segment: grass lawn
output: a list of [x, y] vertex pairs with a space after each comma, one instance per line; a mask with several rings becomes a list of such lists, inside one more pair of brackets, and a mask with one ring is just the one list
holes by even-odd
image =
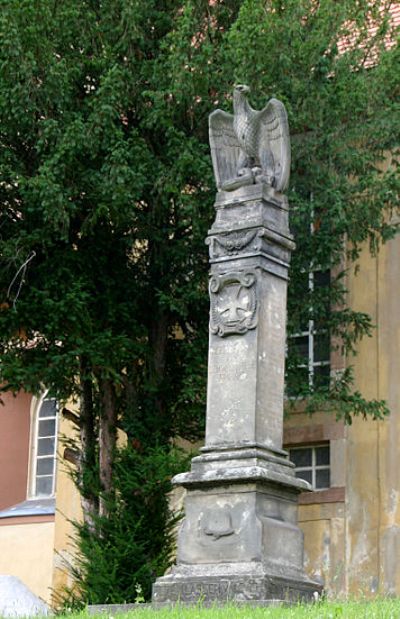
[[[96, 619], [241, 619], [334, 619], [338, 618], [349, 619], [400, 619], [400, 599], [384, 599], [370, 602], [323, 602], [315, 604], [284, 607], [258, 607], [227, 605], [223, 607], [205, 608], [200, 605], [191, 607], [176, 606], [172, 608], [155, 610], [148, 607], [139, 608], [126, 613], [117, 613], [113, 614], [107, 613], [96, 615]], [[68, 619], [93, 619], [93, 615], [81, 614], [67, 615]]]

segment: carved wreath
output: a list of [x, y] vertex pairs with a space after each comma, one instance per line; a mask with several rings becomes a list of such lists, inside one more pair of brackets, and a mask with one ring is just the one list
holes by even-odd
[[244, 334], [250, 329], [255, 328], [257, 324], [257, 307], [256, 284], [257, 279], [256, 272], [252, 270], [236, 272], [220, 275], [215, 275], [211, 277], [209, 285], [210, 297], [210, 331], [222, 337], [231, 334]]

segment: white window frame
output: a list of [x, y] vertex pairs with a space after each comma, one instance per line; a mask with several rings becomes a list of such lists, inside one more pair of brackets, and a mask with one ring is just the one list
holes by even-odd
[[[308, 365], [304, 364], [300, 364], [296, 367], [303, 368], [308, 367], [308, 382], [311, 389], [314, 385], [314, 369], [317, 367], [329, 367], [331, 372], [331, 362], [330, 358], [326, 361], [314, 362], [314, 340], [317, 335], [326, 333], [326, 330], [315, 330], [315, 320], [308, 320], [308, 329], [304, 331], [296, 333], [290, 336], [289, 340], [294, 340], [301, 337], [308, 337]], [[310, 264], [310, 268], [308, 272], [308, 290], [312, 292], [314, 291], [314, 274], [318, 272], [324, 272], [317, 266], [313, 268]], [[311, 208], [311, 221], [309, 227], [310, 236], [314, 234], [314, 208]], [[311, 204], [313, 201], [313, 195], [311, 192], [310, 198]], [[297, 396], [288, 396], [291, 398]]]
[[[311, 450], [311, 465], [309, 466], [297, 467], [296, 465], [295, 470], [296, 474], [305, 471], [311, 471], [311, 476], [312, 478], [311, 483], [313, 490], [319, 491], [320, 490], [328, 490], [331, 486], [331, 452], [330, 443], [320, 443], [322, 444], [294, 446], [287, 448], [289, 452], [289, 459], [291, 459], [291, 452], [295, 450], [297, 451], [302, 450]], [[329, 447], [329, 464], [317, 465], [316, 460], [316, 449], [322, 447]], [[330, 482], [329, 486], [316, 488], [316, 473], [321, 470], [328, 470]]]
[[[331, 365], [330, 355], [326, 361], [314, 361], [314, 346], [315, 340], [318, 335], [324, 335], [327, 331], [323, 329], [315, 330], [315, 321], [311, 319], [308, 322], [308, 329], [303, 331], [298, 332], [290, 336], [289, 341], [295, 342], [296, 338], [307, 337], [308, 345], [308, 364], [305, 363], [297, 365], [296, 367], [308, 369], [308, 382], [311, 389], [314, 385], [315, 367], [330, 367]], [[312, 292], [314, 291], [314, 283], [315, 273], [324, 272], [317, 268], [308, 272], [308, 290]]]
[[[53, 498], [55, 496], [57, 472], [57, 443], [59, 423], [58, 404], [56, 401], [55, 429], [54, 452], [43, 457], [38, 455], [39, 423], [39, 419], [47, 419], [38, 417], [43, 403], [47, 400], [57, 401], [56, 399], [48, 396], [48, 391], [44, 391], [39, 398], [32, 398], [31, 407], [30, 445], [28, 479], [28, 490], [27, 494], [29, 499]], [[37, 470], [38, 461], [42, 458], [52, 456], [54, 461], [53, 475], [51, 493], [47, 494], [39, 494], [36, 492]], [[53, 420], [54, 416], [48, 418]]]

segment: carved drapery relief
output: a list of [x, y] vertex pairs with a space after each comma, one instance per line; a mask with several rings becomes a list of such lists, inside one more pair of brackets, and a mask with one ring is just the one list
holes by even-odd
[[210, 299], [210, 331], [213, 333], [222, 337], [232, 334], [244, 334], [249, 330], [255, 328], [257, 324], [257, 297], [256, 288], [257, 276], [255, 270], [241, 271], [220, 275], [215, 275], [211, 277], [209, 285]]
[[263, 232], [262, 230], [251, 230], [247, 231], [232, 232], [227, 234], [210, 237], [206, 242], [210, 247], [210, 259], [214, 259], [225, 256], [237, 255], [245, 249], [253, 251], [258, 251], [261, 247]]

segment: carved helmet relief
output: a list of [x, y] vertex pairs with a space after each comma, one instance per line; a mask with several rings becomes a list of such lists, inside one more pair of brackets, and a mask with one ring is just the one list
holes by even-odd
[[210, 280], [209, 288], [210, 294], [210, 331], [213, 333], [222, 337], [232, 334], [244, 334], [250, 329], [254, 329], [257, 324], [257, 305], [256, 286], [257, 276], [255, 270], [247, 270], [240, 272], [236, 272], [220, 275], [213, 275]]
[[211, 540], [216, 541], [224, 537], [228, 537], [234, 534], [235, 531], [232, 525], [232, 517], [229, 508], [217, 509], [213, 509], [207, 510], [204, 515], [201, 522], [200, 527], [205, 536], [209, 537]]

